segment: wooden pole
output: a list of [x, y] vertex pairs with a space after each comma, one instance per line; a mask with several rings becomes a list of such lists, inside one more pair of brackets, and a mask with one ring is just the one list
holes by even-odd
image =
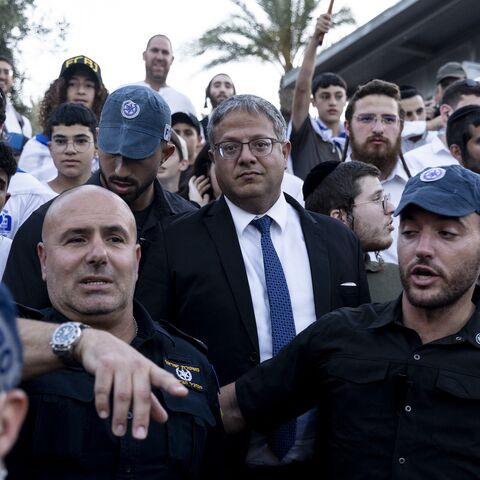
[[[333, 8], [334, 0], [330, 0], [329, 8], [328, 9], [327, 13], [331, 15], [333, 10]], [[319, 40], [318, 44], [319, 46], [322, 45], [324, 36], [323, 34], [322, 36]]]

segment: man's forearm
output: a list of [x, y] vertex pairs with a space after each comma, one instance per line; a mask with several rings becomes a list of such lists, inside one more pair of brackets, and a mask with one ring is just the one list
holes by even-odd
[[219, 396], [223, 422], [226, 433], [236, 433], [246, 429], [246, 424], [238, 404], [235, 389], [235, 383], [231, 383], [221, 388], [221, 392]]
[[23, 345], [23, 351], [24, 365], [22, 379], [26, 380], [39, 375], [65, 367], [62, 362], [53, 352], [50, 346], [50, 340], [53, 333], [58, 325], [52, 324], [51, 323], [20, 318], [17, 321], [18, 328]]

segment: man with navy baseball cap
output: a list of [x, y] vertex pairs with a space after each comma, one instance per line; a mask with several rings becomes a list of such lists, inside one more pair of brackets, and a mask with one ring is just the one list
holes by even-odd
[[[157, 294], [158, 284], [162, 282], [162, 276], [166, 270], [166, 261], [163, 244], [163, 229], [175, 215], [196, 209], [193, 205], [174, 193], [164, 191], [156, 178], [158, 167], [173, 153], [175, 146], [170, 143], [171, 121], [170, 108], [156, 91], [144, 86], [132, 85], [120, 88], [109, 95], [104, 105], [99, 124], [98, 143], [100, 168], [87, 183], [103, 186], [121, 197], [130, 207], [136, 219], [138, 239], [141, 245], [142, 255], [135, 295], [154, 318], [164, 318], [163, 300]], [[25, 222], [17, 233], [12, 245], [3, 280], [9, 286], [16, 301], [21, 304], [40, 309], [50, 306], [47, 290], [41, 276], [36, 247], [41, 238], [43, 219], [50, 203], [46, 203]]]
[[404, 291], [398, 299], [390, 303], [364, 305], [356, 309], [340, 309], [324, 316], [301, 333], [276, 356], [251, 370], [234, 383], [222, 388], [221, 400], [224, 424], [228, 432], [240, 431], [245, 425], [259, 431], [271, 429], [317, 404], [321, 405], [315, 460], [325, 477], [337, 480], [403, 478], [418, 480], [429, 478], [440, 480], [478, 478], [480, 446], [480, 297], [477, 282], [480, 272], [480, 176], [458, 165], [426, 169], [408, 181], [395, 214], [400, 216], [398, 257]]

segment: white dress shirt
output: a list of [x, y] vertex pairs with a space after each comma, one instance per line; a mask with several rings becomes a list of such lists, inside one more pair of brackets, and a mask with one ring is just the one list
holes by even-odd
[[420, 162], [425, 168], [430, 167], [434, 167], [459, 164], [458, 162], [451, 154], [448, 148], [439, 136], [434, 136], [431, 142], [417, 148], [411, 150], [404, 155], [407, 162]]
[[[272, 241], [283, 268], [290, 296], [296, 332], [298, 334], [316, 320], [310, 264], [299, 216], [297, 211], [287, 203], [284, 196], [280, 195], [279, 199], [265, 214], [273, 219], [270, 230]], [[269, 302], [267, 294], [261, 245], [261, 234], [250, 222], [259, 217], [241, 209], [225, 197], [233, 219], [245, 266], [255, 315], [259, 343], [260, 357], [262, 362], [272, 357], [272, 338]], [[281, 463], [288, 463], [293, 460], [302, 460], [312, 453], [315, 433], [314, 411], [297, 418], [297, 427], [296, 442]], [[268, 447], [265, 436], [254, 433], [247, 458], [247, 465], [276, 465], [280, 463]]]

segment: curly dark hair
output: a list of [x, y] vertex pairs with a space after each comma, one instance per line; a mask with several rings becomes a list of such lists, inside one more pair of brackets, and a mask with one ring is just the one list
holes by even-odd
[[15, 173], [17, 169], [17, 163], [14, 156], [12, 149], [4, 142], [0, 140], [0, 170], [2, 170], [6, 173], [7, 177], [7, 182], [9, 183], [11, 178]]
[[[68, 80], [63, 77], [59, 77], [51, 83], [45, 94], [40, 106], [40, 112], [39, 114], [42, 131], [45, 134], [47, 130], [48, 123], [48, 119], [53, 110], [61, 104], [67, 102], [67, 94]], [[101, 111], [108, 95], [108, 91], [102, 83], [96, 83], [95, 96], [92, 109], [96, 116], [99, 122]]]

